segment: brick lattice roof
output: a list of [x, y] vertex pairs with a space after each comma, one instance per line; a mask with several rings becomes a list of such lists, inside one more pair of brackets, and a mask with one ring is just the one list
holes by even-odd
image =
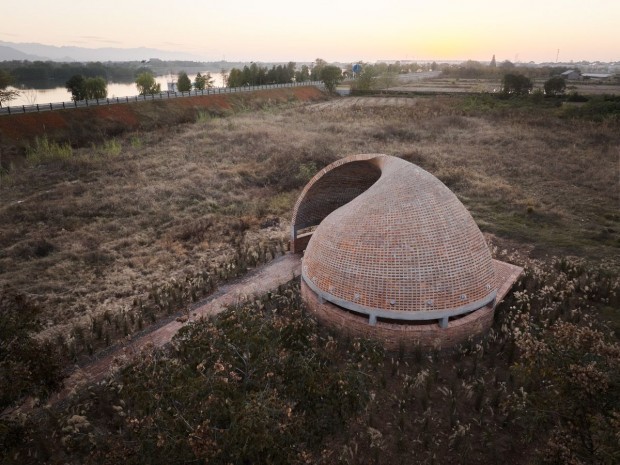
[[304, 279], [329, 300], [349, 308], [395, 312], [419, 312], [427, 315], [471, 307], [493, 295], [496, 290], [495, 272], [487, 244], [469, 212], [451, 191], [435, 177], [419, 167], [399, 158], [377, 154], [352, 155], [322, 169], [304, 189], [295, 207], [293, 217], [293, 241], [301, 229], [316, 226], [303, 257], [302, 272]]

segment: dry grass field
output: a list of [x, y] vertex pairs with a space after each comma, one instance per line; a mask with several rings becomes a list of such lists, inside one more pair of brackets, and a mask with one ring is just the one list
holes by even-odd
[[[538, 373], [536, 356], [528, 360], [528, 343], [517, 336], [526, 323], [516, 309], [536, 304], [538, 318], [547, 318], [550, 326], [563, 314], [571, 323], [591, 317], [603, 315], [618, 332], [617, 297], [620, 238], [619, 188], [620, 130], [618, 119], [576, 118], [567, 108], [535, 104], [491, 103], [477, 97], [455, 95], [411, 98], [351, 98], [313, 104], [290, 103], [215, 117], [202, 113], [195, 122], [149, 132], [136, 132], [82, 149], [44, 142], [30, 152], [25, 163], [2, 175], [0, 193], [0, 292], [32, 303], [41, 322], [39, 337], [60, 347], [63, 363], [79, 360], [195, 301], [222, 281], [284, 251], [291, 209], [303, 186], [318, 169], [339, 158], [354, 153], [384, 153], [405, 158], [434, 174], [453, 190], [471, 212], [499, 256], [524, 264], [535, 261], [510, 306], [486, 342], [460, 348], [451, 356], [415, 354], [409, 361], [400, 354], [383, 355], [379, 349], [314, 333], [314, 324], [300, 317], [297, 290], [285, 289], [222, 319], [192, 328], [174, 345], [173, 356], [147, 355], [117, 381], [85, 393], [65, 412], [49, 416], [46, 422], [0, 428], [0, 438], [18, 463], [114, 463], [138, 463], [146, 457], [173, 457], [187, 464], [200, 457], [218, 464], [246, 460], [257, 463], [451, 463], [466, 456], [464, 463], [495, 463], [506, 458], [528, 464], [534, 450], [523, 454], [523, 444], [542, 445], [507, 406], [522, 392], [518, 373]], [[239, 385], [231, 395], [239, 405], [240, 437], [193, 415], [223, 408], [222, 392]], [[306, 428], [301, 419], [316, 421], [316, 443], [291, 446], [298, 451], [279, 462], [267, 453], [282, 451]], [[241, 381], [218, 367], [248, 366], [250, 354], [271, 350], [254, 378]], [[246, 456], [233, 445], [246, 434], [271, 428], [269, 435], [252, 439], [268, 448]], [[214, 398], [173, 401], [177, 395], [194, 392], [206, 383], [216, 388]], [[343, 366], [320, 375], [329, 366], [324, 349]], [[272, 418], [266, 427], [242, 423], [250, 418]], [[280, 396], [285, 391], [294, 399], [316, 395], [307, 405]], [[191, 388], [173, 387], [191, 371]], [[52, 430], [64, 438], [62, 444], [45, 439]], [[237, 397], [242, 392], [257, 396], [245, 404]], [[509, 371], [518, 353], [521, 372]], [[607, 274], [584, 272], [604, 264]], [[292, 363], [278, 372], [278, 356]], [[319, 407], [328, 409], [316, 419], [311, 412]], [[340, 399], [327, 408], [321, 399]], [[339, 431], [321, 442], [325, 431]], [[206, 334], [213, 342], [193, 338]], [[603, 356], [618, 350], [615, 344]]]
[[538, 257], [548, 254], [586, 256], [597, 260], [615, 258], [620, 244], [620, 218], [618, 212], [618, 164], [620, 137], [617, 124], [558, 118], [552, 110], [480, 113], [467, 107], [467, 100], [445, 97], [406, 99], [367, 97], [335, 100], [312, 105], [271, 108], [220, 118], [204, 117], [195, 123], [149, 133], [137, 133], [94, 147], [71, 150], [63, 156], [54, 153], [32, 154], [30, 162], [3, 178], [0, 192], [3, 200], [0, 212], [0, 282], [32, 297], [42, 308], [46, 334], [67, 333], [75, 324], [92, 324], [92, 319], [129, 310], [136, 298], [147, 300], [149, 292], [171, 282], [185, 280], [207, 267], [230, 256], [241, 241], [251, 246], [271, 240], [286, 240], [290, 210], [302, 186], [318, 169], [340, 157], [359, 152], [385, 153], [403, 157], [430, 171], [456, 192], [479, 224], [498, 244]]
[[[428, 79], [420, 79], [413, 75], [405, 75], [399, 77], [399, 82], [394, 87], [390, 87], [391, 91], [413, 92], [426, 93], [479, 93], [483, 92], [490, 93], [500, 93], [502, 86], [502, 75], [495, 78], [462, 78], [439, 76]], [[583, 81], [575, 80], [566, 82], [566, 92], [569, 93], [575, 92], [584, 95], [593, 95], [618, 94], [620, 90], [620, 85], [612, 82], [596, 81]], [[546, 78], [534, 78], [532, 81], [534, 86], [534, 90], [538, 89], [543, 90]]]

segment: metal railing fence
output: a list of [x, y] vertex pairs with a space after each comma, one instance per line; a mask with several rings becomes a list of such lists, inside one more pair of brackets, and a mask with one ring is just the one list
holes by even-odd
[[267, 89], [292, 87], [313, 86], [324, 88], [323, 82], [319, 81], [307, 81], [305, 82], [298, 82], [278, 84], [273, 84], [257, 86], [229, 87], [217, 87], [185, 92], [173, 92], [169, 91], [153, 94], [99, 99], [28, 105], [0, 107], [0, 115], [8, 115], [57, 110], [106, 105], [121, 104], [144, 101], [171, 99], [195, 96], [236, 93]]

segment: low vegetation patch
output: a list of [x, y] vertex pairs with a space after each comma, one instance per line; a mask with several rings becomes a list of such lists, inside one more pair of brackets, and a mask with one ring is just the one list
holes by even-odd
[[[589, 266], [586, 262], [560, 259], [547, 264], [530, 260], [514, 295], [498, 309], [494, 327], [485, 339], [473, 340], [446, 352], [421, 351], [387, 353], [369, 340], [344, 338], [321, 327], [302, 309], [297, 281], [251, 301], [231, 308], [215, 318], [185, 326], [167, 350], [145, 351], [138, 359], [99, 384], [77, 392], [65, 407], [54, 407], [27, 421], [4, 420], [0, 436], [7, 463], [160, 463], [205, 461], [209, 463], [309, 463], [340, 464], [443, 463], [493, 464], [503, 460], [513, 463], [616, 463], [620, 456], [616, 435], [620, 402], [619, 347], [616, 335], [599, 313], [602, 307], [619, 305], [620, 279], [608, 269]], [[517, 262], [520, 257], [497, 254]]]
[[[317, 331], [316, 324], [300, 310], [298, 284], [291, 284], [265, 296], [255, 302], [232, 308], [215, 319], [201, 321], [184, 328], [176, 337], [170, 350], [144, 353], [138, 360], [107, 382], [89, 389], [72, 400], [70, 409], [48, 417], [38, 425], [3, 425], [10, 428], [20, 428], [31, 448], [30, 457], [39, 462], [58, 459], [88, 463], [160, 463], [202, 461], [213, 463], [305, 463], [312, 457], [321, 455], [320, 445], [329, 437], [338, 435], [348, 420], [368, 402], [372, 366], [381, 358], [381, 350], [369, 343], [357, 344], [355, 348]], [[40, 426], [60, 437], [56, 445], [42, 438]], [[25, 464], [31, 460], [18, 448], [13, 458]], [[11, 448], [10, 435], [5, 428], [2, 438], [5, 446]]]

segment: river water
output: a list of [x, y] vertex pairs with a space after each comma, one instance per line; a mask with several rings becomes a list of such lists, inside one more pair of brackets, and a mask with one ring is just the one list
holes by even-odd
[[[20, 91], [20, 95], [16, 98], [8, 102], [4, 102], [2, 106], [16, 106], [67, 102], [71, 101], [71, 94], [67, 91], [65, 87], [59, 87], [48, 89], [16, 89], [9, 86], [9, 89]], [[135, 83], [108, 83], [108, 98], [130, 96], [134, 96], [138, 94], [137, 88]], [[162, 92], [168, 90], [168, 82], [176, 82], [177, 75], [156, 76], [156, 82], [160, 84]], [[214, 87], [220, 87], [224, 86], [223, 77], [221, 73], [217, 73], [211, 72]], [[197, 74], [188, 74], [189, 78], [193, 82]], [[206, 75], [207, 71], [200, 73]]]

